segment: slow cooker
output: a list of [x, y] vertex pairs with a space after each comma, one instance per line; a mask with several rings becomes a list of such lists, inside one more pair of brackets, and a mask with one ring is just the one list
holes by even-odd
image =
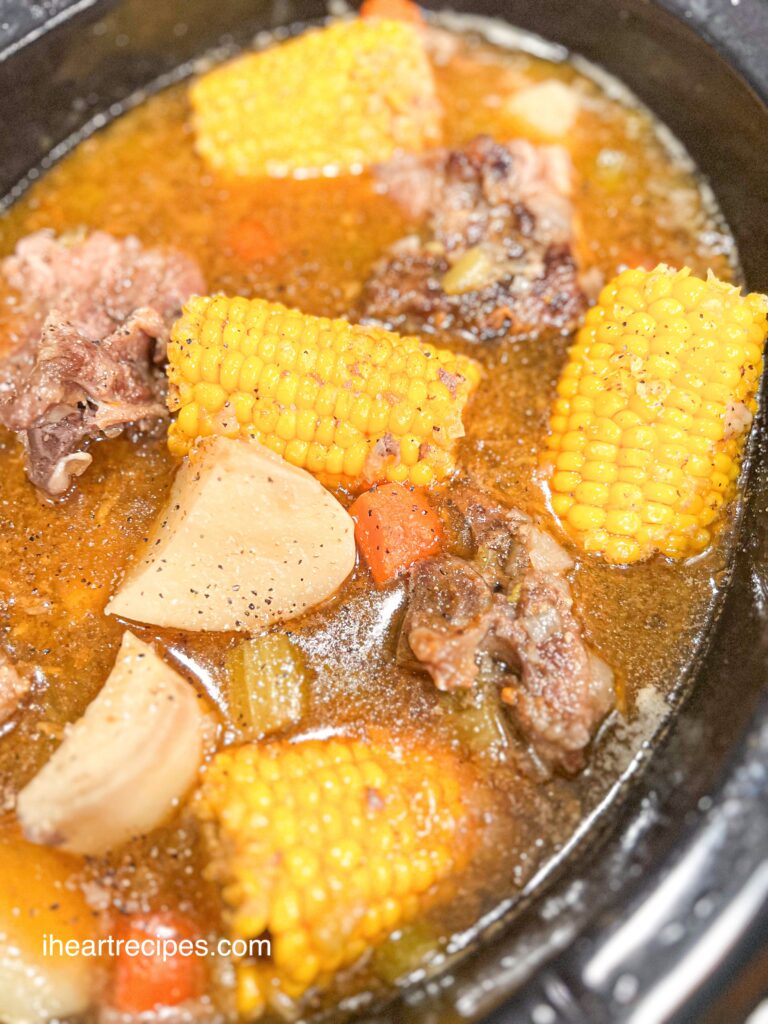
[[[734, 574], [717, 619], [668, 722], [631, 763], [562, 863], [439, 978], [403, 992], [402, 999], [366, 1023], [429, 1024], [486, 1021], [496, 1024], [672, 1024], [737, 1024], [768, 991], [768, 691], [765, 686], [768, 645], [768, 428], [763, 401], [762, 419], [750, 452]], [[622, 79], [682, 141], [713, 189], [739, 245], [747, 286], [768, 292], [768, 1], [756, 0], [463, 0], [460, 10], [501, 19], [563, 45]], [[84, 135], [97, 130], [144, 94], [185, 75], [193, 58], [213, 48], [243, 46], [260, 30], [321, 18], [329, 12], [319, 0], [0, 0], [0, 190], [7, 205]]]

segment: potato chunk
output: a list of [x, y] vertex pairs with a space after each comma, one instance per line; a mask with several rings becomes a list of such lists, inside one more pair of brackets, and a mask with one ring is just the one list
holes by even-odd
[[193, 687], [164, 662], [150, 646], [126, 632], [114, 667], [100, 693], [66, 734], [65, 739], [41, 771], [20, 793], [16, 809], [26, 837], [37, 843], [58, 846], [77, 853], [99, 854], [162, 824], [195, 781], [212, 723]]
[[336, 591], [353, 568], [355, 560], [354, 526], [351, 518], [335, 498], [307, 472], [294, 466], [254, 441], [211, 437], [186, 459], [179, 470], [168, 503], [146, 543], [144, 552], [106, 608], [107, 613], [141, 622], [194, 631], [255, 631], [272, 623], [287, 620], [324, 601]]
[[539, 137], [551, 141], [563, 141], [568, 137], [574, 126], [579, 113], [579, 96], [573, 88], [556, 80], [552, 80], [539, 83], [522, 90], [514, 95], [507, 105], [507, 110], [520, 124], [522, 128], [535, 134]]
[[83, 1013], [90, 1005], [95, 982], [94, 971], [97, 961], [81, 954], [81, 943], [94, 939], [94, 919], [82, 895], [73, 883], [72, 876], [78, 865], [74, 860], [59, 852], [40, 848], [7, 833], [0, 836], [0, 1019], [7, 1024], [35, 1024]]

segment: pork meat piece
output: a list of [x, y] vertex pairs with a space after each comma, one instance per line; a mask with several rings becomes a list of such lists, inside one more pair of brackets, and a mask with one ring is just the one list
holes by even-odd
[[584, 751], [614, 701], [613, 674], [588, 646], [573, 612], [573, 600], [566, 574], [573, 564], [562, 547], [518, 510], [506, 508], [473, 487], [459, 488], [451, 498], [462, 515], [472, 556], [467, 559], [447, 554], [418, 563], [408, 576], [409, 602], [403, 626], [404, 645], [441, 690], [473, 686], [481, 672], [499, 682], [502, 697], [540, 759], [548, 766], [573, 773], [584, 765]]
[[1, 268], [9, 284], [22, 294], [26, 333], [15, 348], [0, 361], [0, 423], [19, 433], [25, 448], [27, 475], [35, 486], [52, 497], [63, 494], [92, 461], [85, 447], [87, 440], [99, 435], [113, 436], [130, 424], [143, 428], [166, 416], [164, 364], [169, 328], [190, 295], [204, 290], [204, 281], [196, 262], [173, 250], [145, 249], [135, 237], [119, 240], [101, 231], [72, 242], [56, 238], [51, 232], [41, 231], [24, 238]]
[[378, 169], [380, 185], [412, 219], [423, 222], [422, 230], [398, 241], [374, 267], [359, 300], [358, 316], [403, 332], [454, 332], [480, 342], [509, 336], [527, 340], [547, 332], [570, 333], [578, 323], [587, 306], [575, 259], [570, 157], [558, 146], [537, 146], [522, 139], [503, 145], [481, 135], [461, 149], [404, 157]]

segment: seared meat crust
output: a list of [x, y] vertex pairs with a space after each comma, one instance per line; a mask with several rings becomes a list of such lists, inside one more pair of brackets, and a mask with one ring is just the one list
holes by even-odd
[[573, 216], [570, 199], [570, 159], [564, 150], [555, 146], [536, 146], [522, 139], [503, 145], [481, 135], [462, 149], [403, 158], [378, 170], [382, 187], [415, 221], [427, 217], [422, 231], [400, 240], [374, 268], [361, 296], [359, 315], [404, 332], [435, 331], [458, 332], [480, 342], [502, 337], [532, 338], [549, 331], [568, 333], [575, 327], [587, 306], [573, 250]]

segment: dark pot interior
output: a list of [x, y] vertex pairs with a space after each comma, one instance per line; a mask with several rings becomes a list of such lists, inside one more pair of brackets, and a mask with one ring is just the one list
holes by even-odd
[[[768, 699], [763, 691], [768, 593], [768, 444], [764, 408], [759, 435], [753, 447], [734, 579], [706, 655], [697, 667], [695, 683], [669, 729], [635, 764], [566, 866], [443, 979], [428, 990], [415, 990], [375, 1020], [409, 1022], [476, 1020], [554, 1022], [738, 1021], [766, 975], [765, 937], [768, 932]], [[768, 110], [756, 93], [768, 94], [768, 7], [763, 0], [703, 0], [690, 12], [677, 0], [651, 3], [646, 0], [462, 0], [461, 9], [499, 17], [564, 44], [623, 79], [681, 139], [710, 182], [739, 243], [746, 280], [752, 289], [768, 290], [768, 186]], [[0, 0], [0, 192], [12, 200], [19, 182], [40, 172], [81, 134], [99, 127], [142, 89], [177, 75], [186, 62], [212, 47], [245, 44], [256, 31], [326, 14], [320, 0], [187, 0], [182, 5], [148, 0], [59, 0], [36, 6], [22, 0]], [[729, 987], [736, 976], [746, 978], [735, 992]]]

